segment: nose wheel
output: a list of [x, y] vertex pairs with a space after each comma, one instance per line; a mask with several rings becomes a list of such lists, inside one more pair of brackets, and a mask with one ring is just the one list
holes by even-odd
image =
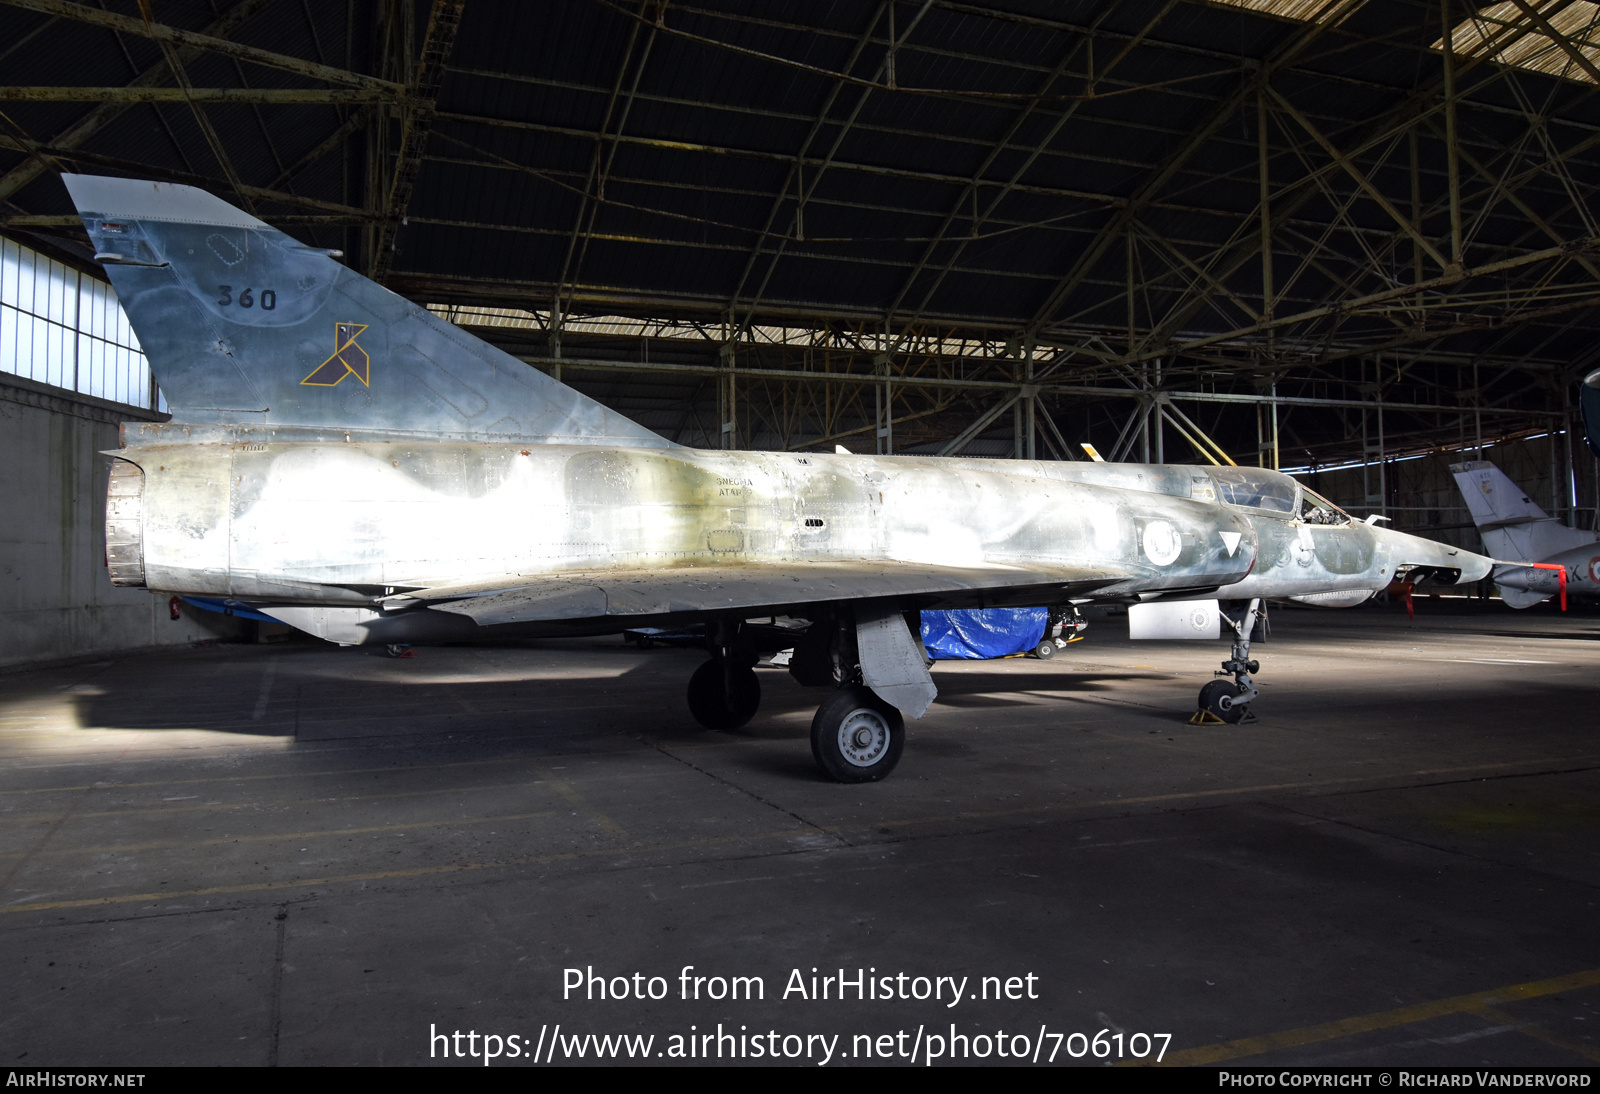
[[898, 763], [904, 744], [904, 721], [900, 712], [880, 699], [865, 686], [848, 686], [835, 691], [817, 710], [811, 726], [812, 751], [817, 764], [835, 781], [850, 783], [877, 781], [888, 775]]
[[1243, 690], [1236, 684], [1229, 680], [1215, 679], [1204, 685], [1200, 691], [1198, 701], [1198, 709], [1225, 723], [1238, 724], [1249, 716], [1248, 704], [1235, 702]]

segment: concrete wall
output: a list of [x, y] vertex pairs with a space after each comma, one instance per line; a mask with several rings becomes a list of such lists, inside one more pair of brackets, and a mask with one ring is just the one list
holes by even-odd
[[184, 606], [181, 620], [170, 620], [167, 594], [111, 586], [104, 561], [104, 518], [109, 459], [100, 452], [118, 447], [118, 422], [152, 417], [135, 409], [0, 373], [0, 666], [60, 659], [107, 651], [243, 636], [245, 629], [239, 622]]

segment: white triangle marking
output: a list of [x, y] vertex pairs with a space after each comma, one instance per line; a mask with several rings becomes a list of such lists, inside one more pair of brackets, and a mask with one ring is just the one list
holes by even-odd
[[1227, 555], [1231, 558], [1235, 553], [1242, 537], [1240, 532], [1219, 531], [1218, 533], [1226, 549]]

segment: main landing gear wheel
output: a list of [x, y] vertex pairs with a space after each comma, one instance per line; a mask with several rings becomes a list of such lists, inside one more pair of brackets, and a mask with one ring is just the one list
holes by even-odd
[[834, 780], [846, 783], [859, 783], [880, 780], [889, 774], [898, 763], [904, 746], [904, 722], [900, 712], [880, 699], [868, 687], [854, 686], [837, 690], [820, 706], [813, 719], [811, 730], [812, 751], [817, 764]]
[[1199, 693], [1198, 708], [1209, 713], [1229, 724], [1238, 724], [1245, 716], [1248, 711], [1248, 704], [1233, 704], [1232, 700], [1242, 693], [1242, 689], [1231, 681], [1223, 679], [1214, 679], [1203, 686]]
[[690, 678], [687, 699], [692, 716], [704, 727], [715, 730], [732, 730], [744, 725], [755, 715], [760, 703], [760, 684], [752, 668], [716, 658], [701, 665]]

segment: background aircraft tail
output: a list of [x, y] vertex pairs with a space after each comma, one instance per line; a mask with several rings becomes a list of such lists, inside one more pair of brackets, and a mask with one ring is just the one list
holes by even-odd
[[283, 438], [343, 431], [363, 438], [389, 436], [515, 442], [668, 447], [668, 441], [341, 265], [328, 252], [308, 247], [203, 190], [181, 185], [80, 175], [62, 176], [177, 422], [263, 429]]
[[1490, 461], [1472, 461], [1451, 465], [1451, 470], [1489, 554], [1502, 561], [1539, 562], [1565, 550], [1594, 542], [1594, 533], [1572, 529], [1547, 514]]
[[[1489, 555], [1504, 561], [1543, 562], [1563, 552], [1596, 541], [1593, 533], [1572, 529], [1547, 514], [1491, 462], [1471, 461], [1450, 466]], [[1547, 570], [1496, 568], [1496, 590], [1507, 604], [1516, 608], [1530, 607], [1557, 592], [1557, 576]]]
[[1579, 405], [1585, 432], [1586, 443], [1595, 457], [1600, 458], [1600, 369], [1588, 374], [1579, 386]]

